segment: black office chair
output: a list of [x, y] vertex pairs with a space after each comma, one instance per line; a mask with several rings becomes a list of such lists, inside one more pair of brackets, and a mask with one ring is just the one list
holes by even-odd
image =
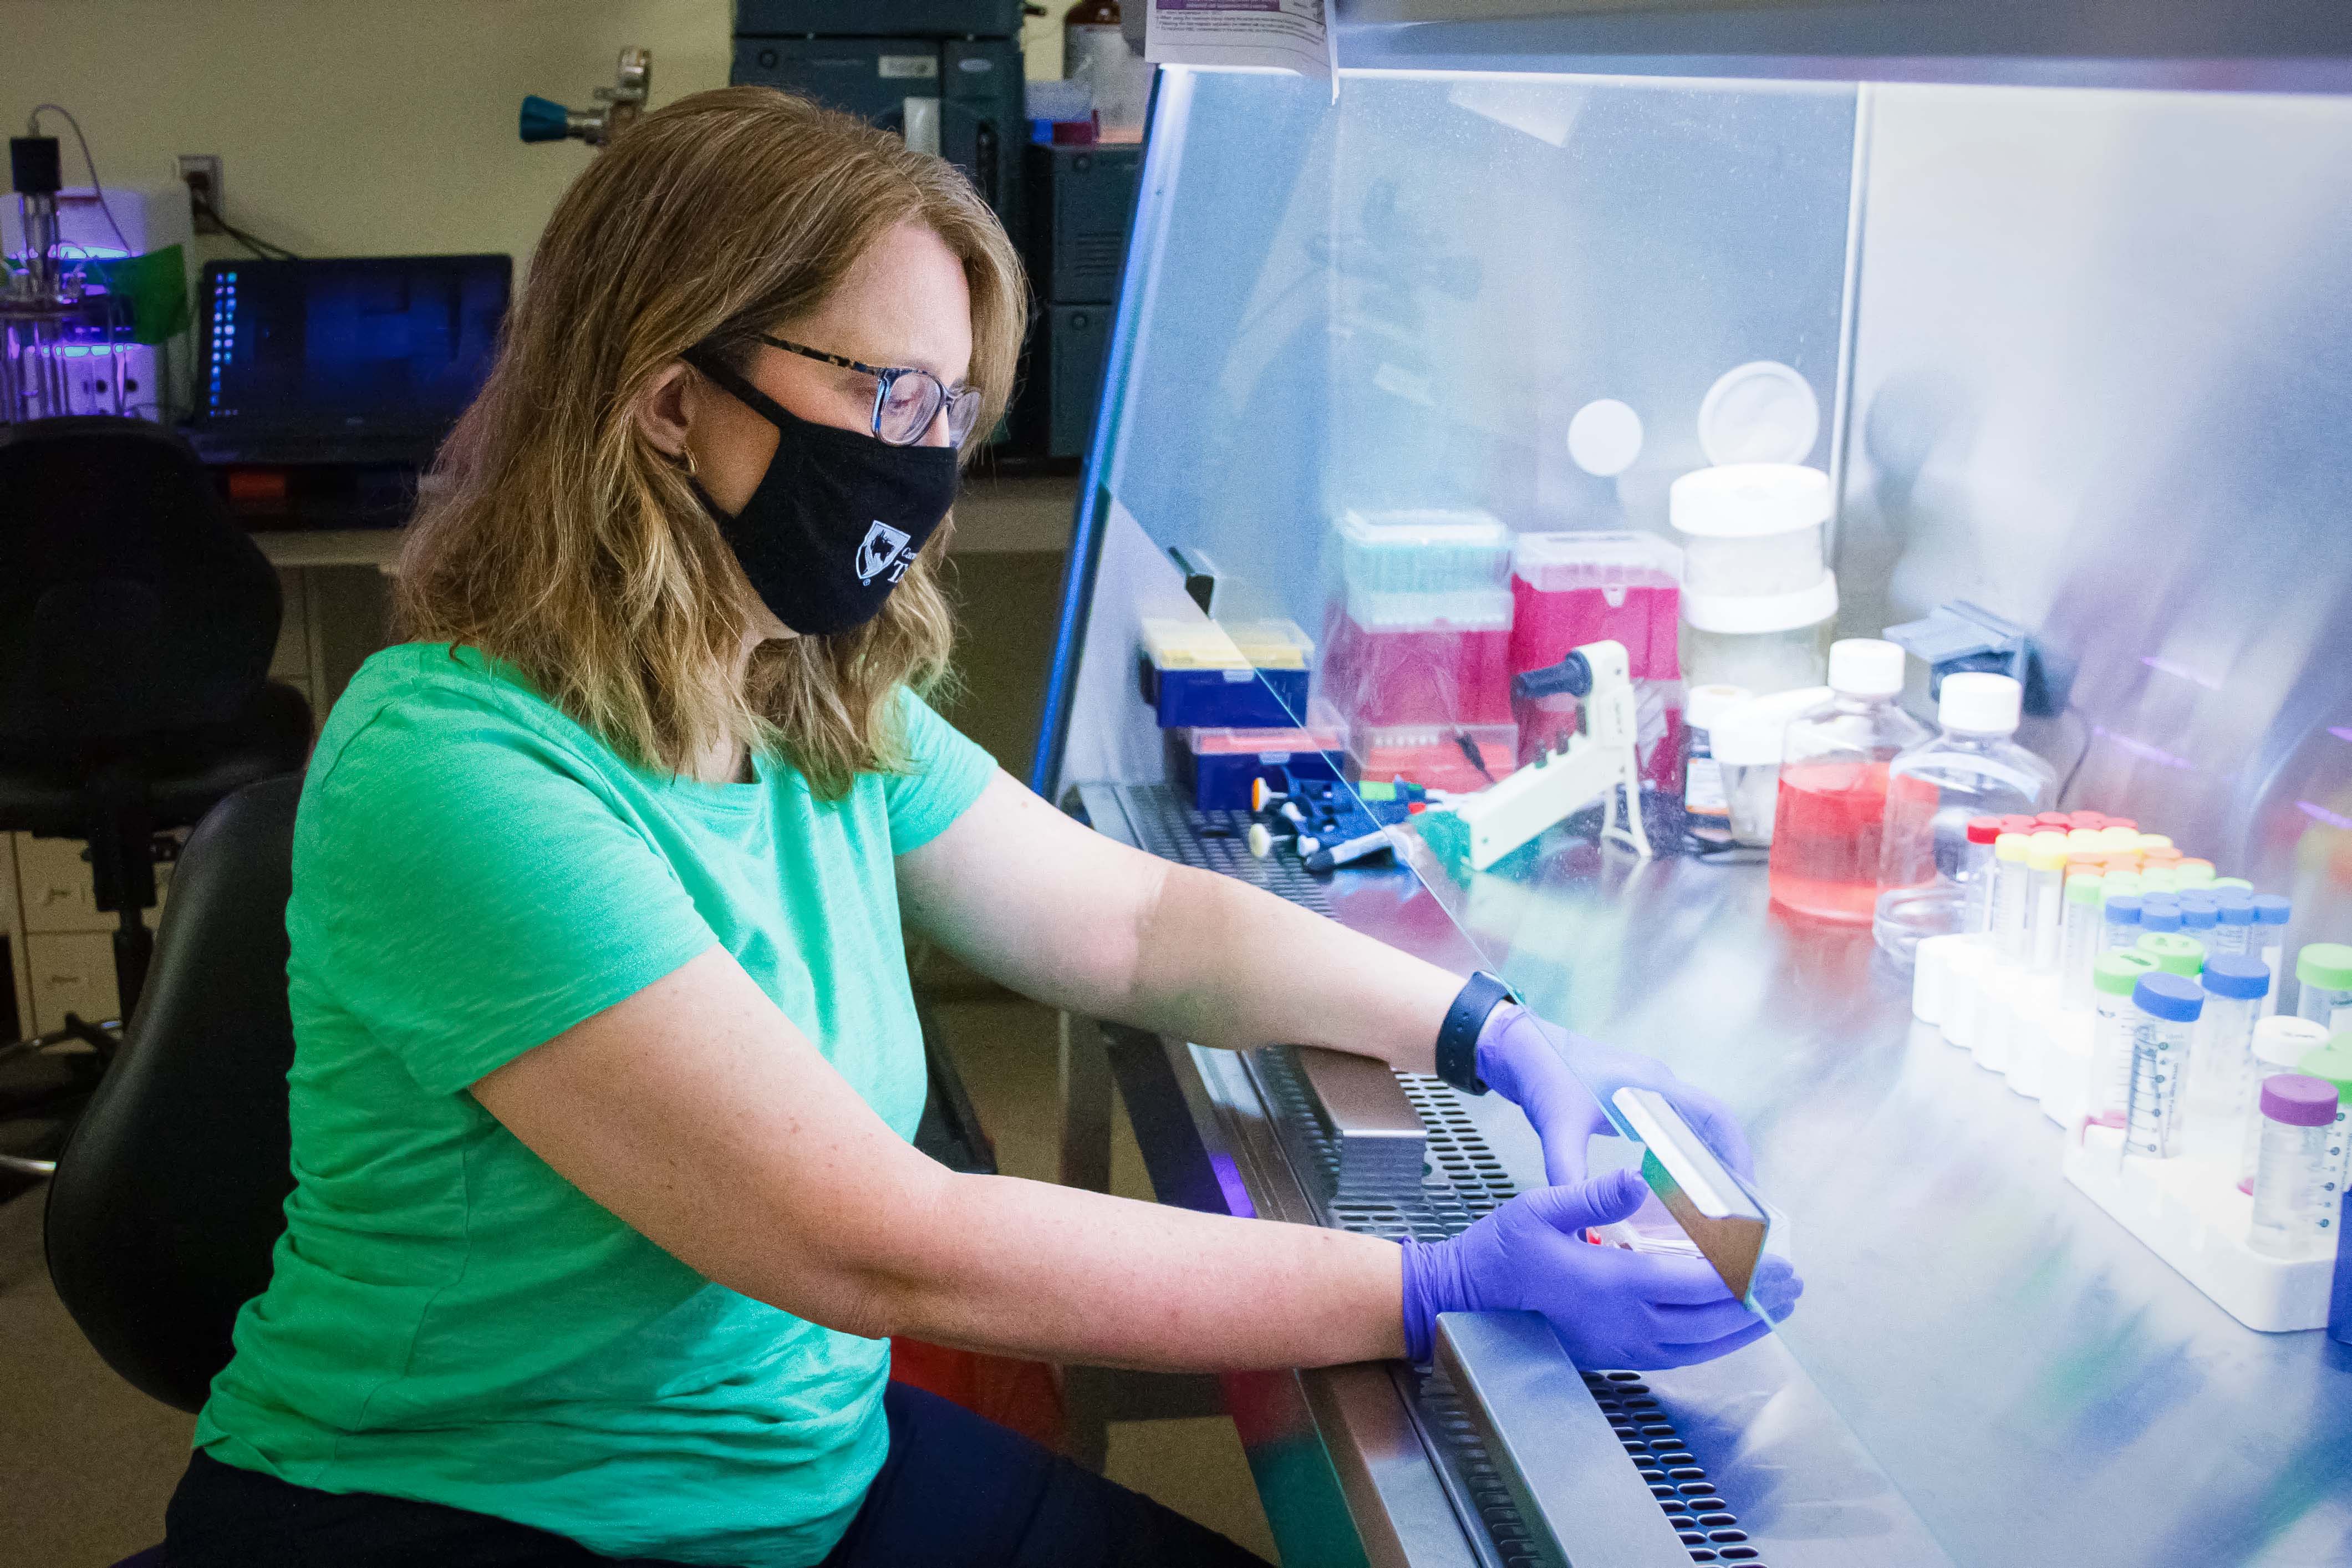
[[[281, 609], [277, 576], [252, 541], [231, 521], [193, 451], [173, 433], [142, 419], [66, 417], [0, 427], [0, 828], [87, 841], [97, 907], [117, 916], [114, 959], [122, 1016], [136, 1006], [153, 947], [142, 913], [154, 906], [157, 833], [191, 825], [244, 784], [301, 766], [310, 738], [310, 712], [299, 693], [266, 679]], [[82, 1027], [101, 1071], [114, 1043], [108, 1034]]]
[[[249, 784], [225, 799], [190, 836], [161, 926], [152, 976], [111, 1067], [61, 1153], [46, 1198], [45, 1247], [54, 1286], [70, 1315], [107, 1363], [142, 1391], [183, 1411], [196, 1412], [231, 1353], [231, 1328], [240, 1305], [266, 1287], [291, 1185], [286, 1076], [294, 1057], [286, 977], [292, 826], [301, 779], [292, 774]], [[160, 1547], [130, 1559], [121, 1568], [158, 1568]]]
[[206, 816], [187, 842], [163, 919], [151, 980], [113, 1063], [63, 1150], [47, 1195], [45, 1246], [53, 1282], [66, 1308], [106, 1363], [142, 1392], [184, 1411], [195, 1412], [230, 1353], [230, 1329], [238, 1307], [265, 1286], [291, 1187], [286, 1077], [294, 1053], [288, 1002], [286, 909], [299, 774], [242, 787]]

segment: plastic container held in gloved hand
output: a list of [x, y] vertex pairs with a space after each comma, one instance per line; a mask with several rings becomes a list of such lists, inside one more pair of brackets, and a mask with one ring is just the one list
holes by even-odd
[[1905, 654], [1895, 644], [1874, 639], [1850, 639], [1834, 644], [1830, 657], [1832, 700], [1790, 722], [1780, 773], [1768, 879], [1773, 902], [1795, 911], [1835, 922], [1870, 922], [1876, 902], [1891, 762], [1902, 752], [1927, 740], [1931, 732], [1895, 703], [1903, 687]]
[[2021, 719], [2022, 689], [2015, 679], [1997, 674], [1961, 671], [1944, 678], [1940, 689], [1937, 734], [1897, 756], [1889, 766], [1885, 823], [1877, 876], [1880, 889], [1873, 918], [1873, 938], [1890, 956], [1907, 965], [1919, 939], [1969, 929], [1968, 916], [1980, 858], [1989, 872], [1991, 856], [1971, 856], [1969, 831], [1971, 820], [2036, 813], [2047, 807], [2054, 792], [2054, 772], [2037, 756], [2012, 740]]

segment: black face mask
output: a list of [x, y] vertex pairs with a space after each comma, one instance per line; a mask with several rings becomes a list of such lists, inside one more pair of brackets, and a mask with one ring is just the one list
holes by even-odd
[[730, 518], [701, 496], [759, 596], [784, 625], [803, 635], [828, 636], [856, 629], [873, 618], [952, 505], [959, 481], [958, 454], [953, 447], [895, 447], [869, 435], [803, 420], [788, 412], [713, 354], [695, 348], [681, 357], [778, 429], [778, 444], [761, 481], [743, 508]]

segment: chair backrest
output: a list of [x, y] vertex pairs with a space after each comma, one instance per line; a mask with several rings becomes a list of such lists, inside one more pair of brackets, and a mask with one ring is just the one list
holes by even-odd
[[51, 1275], [63, 1303], [106, 1363], [143, 1392], [184, 1410], [197, 1410], [228, 1356], [236, 1310], [267, 1284], [290, 1189], [287, 1075], [294, 1055], [286, 977], [292, 828], [301, 777], [292, 774], [261, 781], [229, 795], [192, 832], [163, 915], [152, 966], [124, 1043], [60, 1158], [47, 1197], [46, 1247]]
[[278, 577], [249, 536], [228, 516], [211, 479], [184, 439], [149, 420], [76, 416], [0, 426], [0, 739], [95, 745], [227, 721], [266, 677], [282, 609]]

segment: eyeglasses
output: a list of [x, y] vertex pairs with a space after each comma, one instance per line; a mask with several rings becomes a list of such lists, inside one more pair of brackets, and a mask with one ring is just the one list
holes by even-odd
[[761, 342], [810, 359], [846, 368], [875, 378], [878, 384], [870, 423], [873, 436], [887, 444], [901, 447], [919, 443], [943, 408], [946, 412], [950, 446], [961, 447], [977, 417], [982, 399], [980, 390], [969, 386], [951, 391], [928, 372], [912, 368], [879, 367], [764, 334], [758, 334]]

